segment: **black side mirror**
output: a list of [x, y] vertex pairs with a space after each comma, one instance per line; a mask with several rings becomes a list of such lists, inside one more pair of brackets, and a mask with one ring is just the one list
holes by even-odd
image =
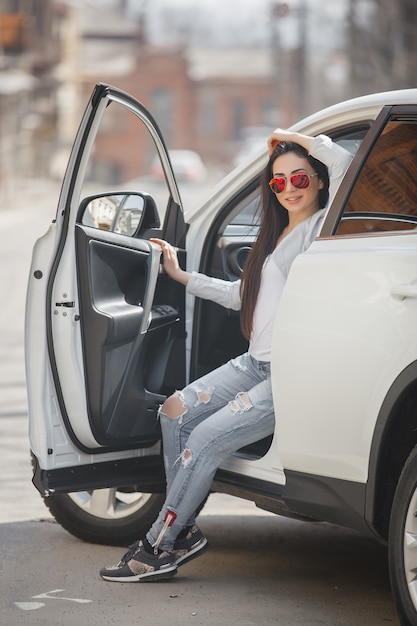
[[133, 237], [149, 229], [160, 227], [160, 222], [155, 202], [152, 196], [145, 192], [121, 192], [105, 193], [87, 197], [81, 202], [78, 212], [77, 221], [84, 225]]

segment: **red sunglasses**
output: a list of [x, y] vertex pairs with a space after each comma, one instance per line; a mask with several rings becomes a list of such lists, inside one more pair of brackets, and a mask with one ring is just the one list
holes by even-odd
[[[304, 173], [298, 173], [290, 176], [290, 181], [292, 186], [298, 189], [303, 189], [308, 188], [310, 183], [310, 179], [319, 174], [315, 173], [311, 175]], [[277, 177], [270, 180], [269, 183], [270, 188], [273, 193], [278, 194], [285, 190], [287, 185], [287, 179], [284, 177]]]

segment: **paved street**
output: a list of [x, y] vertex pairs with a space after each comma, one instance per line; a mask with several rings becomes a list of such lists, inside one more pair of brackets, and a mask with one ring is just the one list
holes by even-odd
[[28, 624], [57, 626], [128, 624], [171, 625], [189, 624], [217, 626], [229, 626], [234, 623], [244, 626], [262, 625], [303, 626], [357, 626], [396, 625], [387, 577], [385, 551], [376, 544], [341, 529], [319, 525], [312, 526], [271, 516], [233, 515], [226, 503], [226, 515], [201, 515], [200, 524], [209, 538], [211, 547], [203, 556], [180, 569], [176, 577], [167, 582], [130, 584], [107, 583], [99, 579], [98, 571], [103, 565], [119, 561], [121, 549], [85, 544], [71, 537], [56, 524], [36, 521], [0, 524], [2, 551], [0, 623], [9, 626]]
[[23, 624], [49, 626], [132, 624], [188, 624], [222, 626], [237, 623], [241, 626], [261, 625], [304, 626], [355, 626], [398, 625], [389, 585], [385, 547], [352, 531], [324, 524], [307, 524], [285, 519], [259, 511], [251, 504], [221, 495], [212, 495], [200, 518], [200, 524], [208, 536], [211, 548], [205, 555], [186, 566], [169, 582], [157, 584], [116, 584], [103, 582], [97, 574], [101, 566], [117, 561], [122, 554], [119, 548], [90, 545], [75, 539], [54, 522], [31, 483], [24, 367], [23, 336], [25, 289], [33, 241], [45, 231], [54, 216], [58, 190], [55, 185], [34, 181], [17, 190], [18, 198], [0, 203], [0, 284], [3, 301], [0, 316], [0, 540], [2, 546], [0, 624], [11, 626]]

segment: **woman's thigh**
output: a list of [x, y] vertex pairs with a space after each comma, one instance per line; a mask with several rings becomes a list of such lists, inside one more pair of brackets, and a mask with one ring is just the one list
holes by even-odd
[[212, 448], [214, 455], [226, 456], [245, 446], [273, 433], [275, 422], [270, 377], [247, 389], [241, 389], [220, 409], [213, 413], [195, 427], [189, 436], [187, 447], [195, 454], [200, 454], [202, 450]]
[[[160, 413], [164, 447], [164, 456], [168, 482], [170, 485], [178, 469], [178, 461], [183, 452], [190, 437], [196, 428], [208, 421], [207, 432], [202, 431], [202, 441], [208, 441], [210, 437], [216, 438], [218, 432], [222, 433], [234, 428], [233, 424], [242, 421], [242, 425], [230, 439], [237, 441], [235, 450], [247, 444], [240, 444], [238, 438], [243, 440], [250, 439], [249, 443], [273, 432], [273, 419], [272, 396], [269, 378], [269, 364], [260, 364], [252, 359], [248, 354], [244, 354], [190, 384], [182, 391], [175, 393], [163, 406]], [[243, 420], [239, 417], [242, 401], [246, 398], [244, 393], [248, 393], [254, 407], [250, 415], [244, 415]], [[262, 423], [256, 424], [256, 414], [263, 401], [260, 413], [263, 418]], [[254, 421], [250, 427], [250, 420]], [[195, 441], [199, 441], [198, 434]], [[243, 410], [247, 409], [244, 403]]]
[[191, 421], [200, 422], [200, 415], [205, 416], [210, 415], [235, 398], [236, 395], [243, 391], [247, 391], [269, 377], [269, 372], [256, 367], [253, 360], [249, 354], [243, 354], [197, 380], [191, 383], [181, 393], [185, 410], [180, 421], [184, 424]]

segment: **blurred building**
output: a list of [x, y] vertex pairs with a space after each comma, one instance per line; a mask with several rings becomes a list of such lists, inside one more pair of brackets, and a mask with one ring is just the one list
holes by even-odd
[[[94, 82], [108, 82], [132, 94], [151, 111], [162, 131], [169, 149], [191, 149], [200, 154], [206, 164], [229, 167], [239, 148], [243, 132], [246, 127], [258, 127], [273, 126], [276, 119], [268, 54], [264, 51], [242, 50], [201, 50], [181, 48], [157, 48], [147, 44], [138, 46], [134, 54], [132, 65], [124, 75], [119, 71], [113, 75], [105, 64], [84, 75], [83, 91], [85, 101], [91, 92]], [[126, 168], [130, 162], [128, 145], [132, 138], [120, 128], [108, 131], [108, 145], [114, 146], [117, 133], [117, 145], [122, 148], [117, 155], [112, 151], [112, 158], [126, 159]]]
[[[277, 118], [271, 56], [267, 49], [196, 49], [181, 45], [166, 47], [155, 46], [146, 41], [144, 22], [128, 20], [122, 14], [103, 9], [98, 11], [90, 6], [77, 13], [80, 31], [79, 48], [79, 69], [76, 90], [84, 106], [96, 82], [107, 82], [132, 94], [150, 110], [161, 128], [169, 149], [190, 149], [198, 152], [207, 164], [229, 168], [239, 148], [244, 129], [277, 125]], [[135, 172], [125, 172], [134, 163], [129, 157], [130, 132], [116, 127], [113, 133], [108, 129], [108, 147], [101, 143], [101, 154], [96, 151], [95, 158], [120, 162], [100, 165], [99, 171], [113, 173], [123, 171], [123, 176], [134, 176]], [[115, 145], [116, 134], [119, 151], [108, 149]]]
[[56, 36], [55, 25], [60, 18], [59, 10], [48, 0], [39, 0], [35, 3], [29, 0], [2, 0], [0, 6], [0, 189], [12, 188], [19, 176], [43, 176], [48, 170], [51, 148], [56, 136], [56, 84], [53, 71], [59, 59], [59, 42]]

